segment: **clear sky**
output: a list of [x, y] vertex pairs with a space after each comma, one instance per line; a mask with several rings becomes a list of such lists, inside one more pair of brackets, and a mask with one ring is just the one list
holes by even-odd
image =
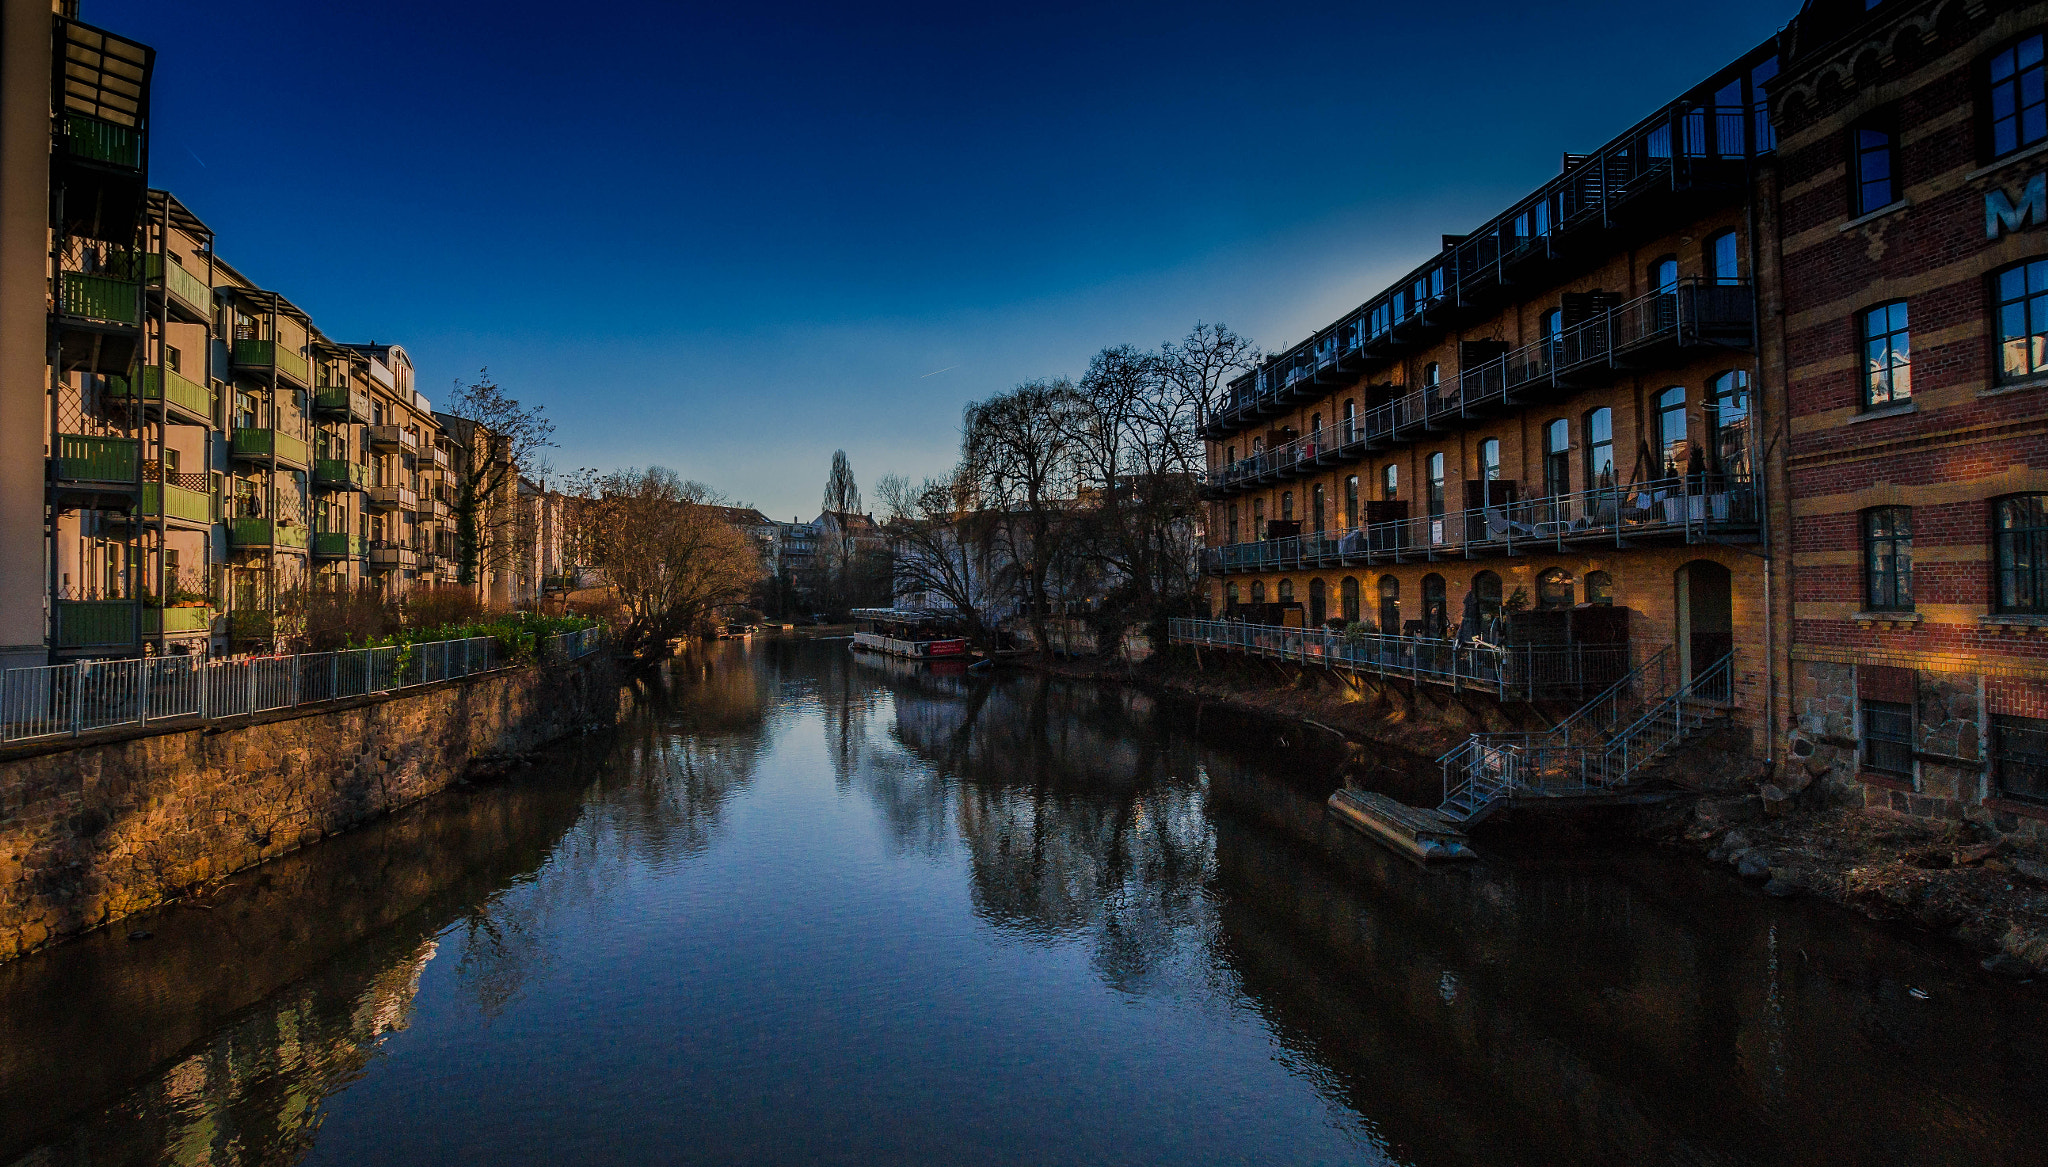
[[864, 489], [883, 473], [935, 474], [953, 462], [962, 405], [1031, 377], [1077, 372], [1105, 344], [1159, 345], [1198, 320], [1221, 321], [1276, 350], [1326, 324], [1435, 250], [1438, 235], [1465, 231], [1557, 172], [1561, 152], [1589, 150], [1771, 34], [1796, 12], [1798, 0], [1720, 0], [1707, 4], [1148, 4], [1045, 6], [398, 2], [197, 4], [185, 0], [84, 0], [81, 16], [158, 49], [150, 173], [219, 232], [221, 254], [254, 280], [295, 300], [335, 339], [405, 344], [435, 402], [480, 367], [558, 420], [557, 467], [665, 464], [780, 517], [815, 515], [833, 449], [845, 447]]

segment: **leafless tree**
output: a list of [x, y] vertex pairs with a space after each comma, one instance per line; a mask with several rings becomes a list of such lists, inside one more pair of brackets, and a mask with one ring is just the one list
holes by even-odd
[[567, 531], [577, 562], [600, 573], [617, 603], [625, 625], [618, 633], [623, 649], [642, 659], [659, 659], [671, 639], [707, 630], [726, 608], [745, 602], [761, 571], [760, 559], [750, 539], [717, 510], [718, 496], [703, 484], [687, 481], [662, 466], [600, 474], [586, 470], [570, 480]]
[[957, 613], [970, 639], [984, 647], [994, 646], [986, 609], [994, 576], [989, 548], [990, 516], [973, 505], [973, 489], [958, 471], [949, 478], [928, 478], [918, 485], [899, 475], [886, 475], [876, 484], [884, 507], [884, 531], [894, 544], [894, 581], [896, 593], [919, 592], [934, 596]]
[[1080, 395], [1071, 381], [1059, 378], [1029, 382], [967, 408], [964, 420], [963, 471], [978, 500], [991, 514], [991, 535], [1022, 588], [1032, 628], [1042, 654], [1051, 651], [1046, 624], [1052, 598], [1047, 583], [1064, 564], [1065, 540], [1080, 488], [1075, 434], [1079, 427]]
[[539, 405], [526, 406], [492, 381], [485, 367], [473, 384], [457, 383], [446, 414], [458, 422], [452, 428], [468, 466], [458, 475], [454, 509], [461, 583], [473, 586], [483, 582], [486, 573], [514, 568], [522, 548], [531, 544], [531, 513], [519, 498], [519, 476], [543, 477], [549, 472], [544, 452], [553, 447], [554, 424]]

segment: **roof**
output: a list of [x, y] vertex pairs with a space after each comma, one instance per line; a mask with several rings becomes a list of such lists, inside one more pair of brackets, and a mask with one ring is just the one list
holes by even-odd
[[742, 507], [714, 506], [712, 509], [718, 510], [727, 522], [736, 526], [757, 527], [774, 525], [772, 521], [756, 508]]

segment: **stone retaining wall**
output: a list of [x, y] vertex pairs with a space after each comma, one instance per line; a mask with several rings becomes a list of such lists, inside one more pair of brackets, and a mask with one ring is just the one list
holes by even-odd
[[247, 868], [442, 790], [478, 766], [617, 719], [621, 699], [615, 668], [601, 656], [564, 666], [519, 669], [312, 710], [283, 711], [202, 727], [127, 732], [0, 755], [0, 961], [158, 904], [195, 885]]

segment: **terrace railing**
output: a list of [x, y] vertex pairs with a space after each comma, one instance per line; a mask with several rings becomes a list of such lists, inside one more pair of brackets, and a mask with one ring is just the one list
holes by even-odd
[[1625, 645], [1494, 646], [1480, 641], [1374, 634], [1351, 636], [1328, 628], [1294, 628], [1230, 621], [1175, 618], [1169, 621], [1169, 642], [1342, 669], [1353, 672], [1482, 691], [1508, 702], [1574, 698], [1605, 687], [1629, 670], [1629, 648]]
[[[390, 692], [476, 675], [507, 665], [496, 637], [480, 637], [411, 645], [302, 654], [209, 660], [198, 656], [167, 656], [10, 669], [0, 674], [0, 742], [9, 743], [72, 736], [98, 730], [176, 720], [208, 721]], [[538, 655], [542, 664], [562, 664], [591, 655], [603, 645], [603, 629], [593, 628], [544, 638]]]
[[1711, 534], [1754, 530], [1760, 521], [1762, 502], [1756, 482], [1748, 475], [1701, 474], [1551, 497], [1531, 498], [1431, 516], [1385, 521], [1342, 530], [1227, 545], [1204, 552], [1204, 569], [1212, 573], [1246, 572], [1422, 560], [1445, 557], [1486, 556], [1604, 544], [1620, 547], [1632, 538], [1655, 536], [1681, 537], [1686, 542], [1706, 542]]

